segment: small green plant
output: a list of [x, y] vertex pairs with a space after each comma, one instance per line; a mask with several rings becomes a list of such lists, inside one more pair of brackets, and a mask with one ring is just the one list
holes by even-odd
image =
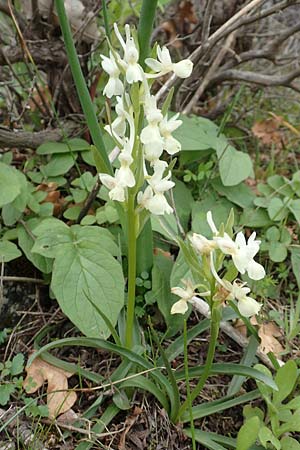
[[[237, 439], [237, 450], [248, 450], [257, 440], [263, 448], [281, 450], [296, 450], [300, 449], [300, 445], [297, 439], [293, 438], [291, 433], [300, 432], [300, 397], [297, 384], [299, 377], [297, 366], [295, 362], [291, 360], [278, 369], [274, 380], [278, 389], [276, 391], [258, 381], [256, 382], [261, 395], [266, 405], [266, 411], [258, 407], [245, 406], [243, 412], [245, 418], [245, 422], [239, 432]], [[270, 370], [258, 363], [255, 368], [268, 376], [272, 376]]]
[[19, 353], [11, 360], [7, 360], [5, 363], [0, 363], [0, 405], [5, 406], [9, 403], [11, 395], [22, 390], [23, 377], [19, 375], [21, 375], [24, 370], [24, 358], [23, 354]]

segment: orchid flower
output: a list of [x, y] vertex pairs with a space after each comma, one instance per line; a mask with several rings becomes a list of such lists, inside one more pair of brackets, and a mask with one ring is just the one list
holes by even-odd
[[189, 239], [193, 248], [195, 249], [195, 251], [201, 255], [206, 254], [208, 254], [215, 249], [217, 245], [215, 241], [213, 240], [209, 240], [201, 234], [193, 233], [192, 236], [189, 236]]
[[143, 80], [143, 71], [141, 67], [138, 63], [139, 57], [139, 52], [135, 44], [133, 37], [131, 37], [129, 24], [125, 24], [126, 43], [123, 39], [119, 31], [116, 22], [114, 25], [115, 34], [124, 50], [124, 59], [119, 61], [124, 68], [126, 73], [126, 81], [130, 84]]
[[181, 61], [176, 63], [172, 63], [172, 62], [169, 50], [164, 46], [161, 50], [160, 46], [157, 46], [157, 56], [158, 60], [151, 58], [146, 58], [145, 63], [157, 74], [147, 74], [147, 78], [155, 78], [160, 77], [170, 72], [174, 72], [179, 78], [186, 78], [190, 76], [193, 68], [193, 63], [189, 59], [185, 59]]
[[184, 314], [187, 312], [188, 308], [188, 303], [193, 303], [193, 297], [197, 296], [195, 291], [194, 293], [194, 288], [192, 283], [191, 280], [182, 280], [182, 283], [186, 286], [185, 288], [179, 287], [173, 287], [171, 290], [172, 293], [180, 297], [180, 301], [179, 299], [176, 303], [174, 303], [171, 309], [171, 314]]
[[226, 233], [222, 236], [220, 236], [212, 218], [211, 210], [207, 214], [207, 221], [214, 235], [214, 239], [218, 247], [224, 254], [231, 255], [234, 265], [241, 274], [247, 273], [249, 277], [254, 280], [259, 280], [265, 277], [265, 270], [263, 266], [256, 262], [253, 258], [258, 253], [261, 240], [255, 240], [256, 234], [255, 232], [252, 233], [247, 242], [242, 232], [239, 232], [236, 237], [235, 241], [232, 240], [230, 236]]
[[103, 55], [100, 55], [102, 59], [102, 67], [105, 72], [108, 73], [109, 77], [108, 83], [106, 85], [103, 92], [108, 98], [110, 98], [115, 95], [122, 95], [124, 91], [124, 87], [123, 84], [119, 78], [120, 72], [112, 52], [110, 52], [110, 56], [109, 58]]
[[172, 155], [176, 153], [181, 150], [181, 145], [179, 141], [174, 138], [171, 134], [174, 131], [180, 126], [181, 126], [182, 122], [181, 120], [177, 120], [179, 114], [177, 114], [168, 120], [167, 116], [162, 119], [164, 120], [161, 121], [159, 126], [161, 135], [164, 139], [164, 148], [167, 152], [168, 154]]
[[148, 123], [148, 125], [142, 130], [140, 138], [144, 146], [145, 159], [151, 162], [153, 162], [159, 158], [163, 152], [164, 142], [160, 132], [159, 125], [163, 118], [161, 111], [157, 108], [155, 96], [146, 96], [145, 107], [146, 118]]

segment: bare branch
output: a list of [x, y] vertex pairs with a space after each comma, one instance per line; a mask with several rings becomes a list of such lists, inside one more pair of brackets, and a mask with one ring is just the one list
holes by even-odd
[[201, 37], [202, 43], [205, 43], [209, 36], [210, 32], [210, 26], [212, 18], [212, 12], [215, 1], [216, 0], [207, 0], [207, 5], [206, 3], [204, 18], [203, 20], [202, 35]]
[[210, 85], [218, 83], [225, 81], [242, 81], [255, 84], [266, 86], [283, 86], [290, 87], [300, 92], [300, 88], [297, 88], [295, 85], [291, 86], [291, 82], [296, 78], [300, 76], [300, 68], [298, 68], [284, 76], [261, 74], [248, 71], [230, 70], [223, 71], [211, 78]]
[[66, 137], [77, 135], [82, 131], [82, 126], [80, 129], [80, 126], [74, 122], [68, 121], [63, 124], [61, 130], [60, 128], [52, 129], [47, 129], [42, 131], [36, 132], [16, 131], [12, 131], [0, 126], [0, 146], [3, 148], [19, 147], [20, 148], [30, 148], [34, 149], [46, 141], [59, 141]]

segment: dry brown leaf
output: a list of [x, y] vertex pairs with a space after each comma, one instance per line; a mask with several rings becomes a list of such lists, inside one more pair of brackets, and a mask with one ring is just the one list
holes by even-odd
[[35, 392], [42, 386], [44, 382], [48, 381], [47, 394], [47, 404], [49, 411], [49, 418], [53, 419], [59, 415], [69, 410], [75, 404], [78, 395], [73, 391], [68, 391], [68, 378], [72, 376], [73, 374], [51, 365], [39, 358], [36, 358], [29, 367], [26, 367], [27, 376], [23, 383], [24, 389], [30, 394]]
[[274, 322], [270, 322], [259, 326], [258, 334], [261, 340], [260, 346], [259, 347], [261, 351], [265, 354], [270, 353], [268, 352], [273, 352], [277, 358], [284, 350], [280, 342], [275, 338], [283, 336], [280, 330]]
[[251, 129], [254, 135], [265, 145], [269, 146], [274, 145], [278, 148], [282, 148], [283, 144], [283, 135], [279, 128], [282, 123], [282, 117], [278, 116], [274, 116], [271, 118], [256, 122]]

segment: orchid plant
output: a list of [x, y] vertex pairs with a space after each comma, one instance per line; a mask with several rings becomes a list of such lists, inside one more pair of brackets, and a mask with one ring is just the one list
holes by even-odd
[[110, 99], [115, 98], [115, 105], [114, 109], [116, 116], [105, 128], [115, 142], [116, 148], [112, 151], [118, 161], [114, 161], [117, 166], [113, 174], [102, 172], [98, 175], [102, 183], [109, 191], [109, 198], [119, 203], [127, 216], [128, 256], [128, 298], [126, 343], [130, 348], [134, 316], [136, 264], [136, 240], [150, 214], [161, 216], [165, 214], [170, 214], [174, 211], [167, 199], [167, 193], [175, 185], [171, 178], [171, 171], [164, 157], [164, 151], [169, 155], [173, 155], [180, 151], [181, 143], [173, 137], [172, 133], [181, 125], [182, 121], [178, 119], [178, 114], [169, 118], [167, 113], [158, 107], [155, 96], [151, 94], [151, 85], [154, 79], [172, 72], [183, 79], [189, 77], [192, 71], [193, 63], [187, 59], [173, 64], [168, 48], [156, 46], [157, 58], [146, 58], [145, 65], [149, 68], [145, 72], [139, 62], [139, 52], [137, 40], [129, 25], [125, 24], [125, 40], [121, 34], [116, 24], [114, 24], [114, 32], [121, 49], [121, 53], [109, 43], [110, 47], [109, 57], [102, 55], [102, 67], [109, 77], [103, 93]]

